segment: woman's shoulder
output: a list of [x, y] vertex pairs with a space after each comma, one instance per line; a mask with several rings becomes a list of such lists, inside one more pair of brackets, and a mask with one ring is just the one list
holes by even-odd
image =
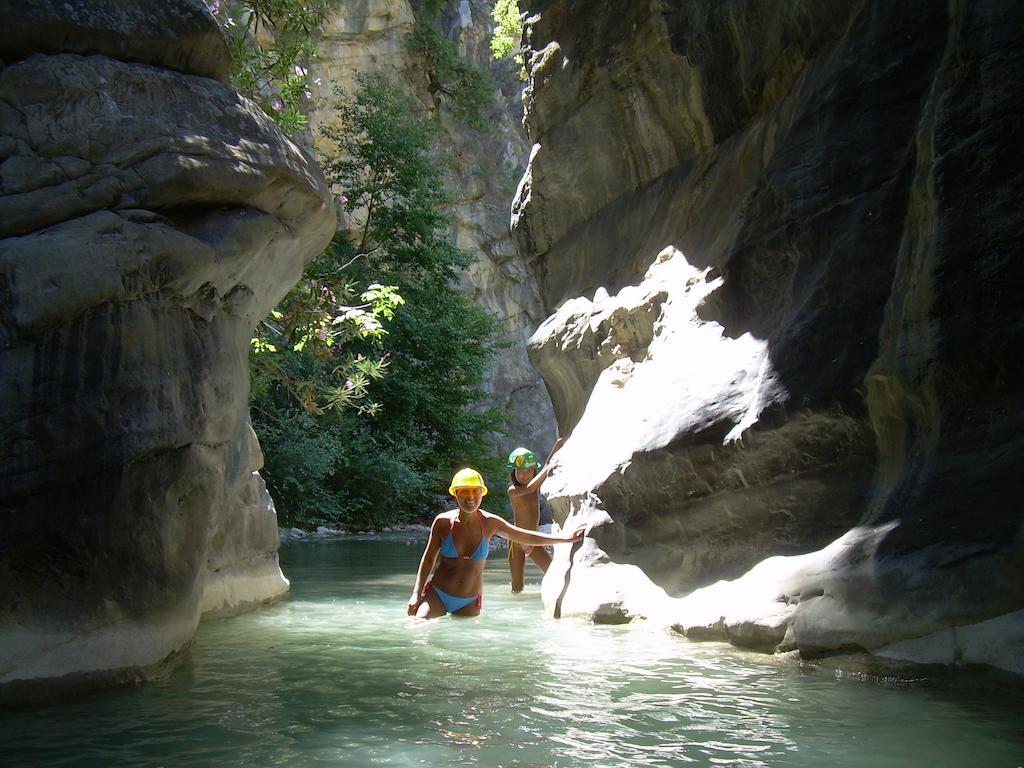
[[451, 528], [454, 519], [458, 514], [458, 509], [439, 513], [434, 519], [432, 525], [432, 529], [447, 530]]
[[486, 525], [496, 521], [506, 522], [502, 516], [492, 513], [485, 511], [487, 510], [480, 509], [479, 512], [481, 515], [485, 524]]

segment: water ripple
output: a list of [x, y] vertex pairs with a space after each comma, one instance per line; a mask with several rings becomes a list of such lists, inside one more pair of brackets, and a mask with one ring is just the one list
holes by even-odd
[[202, 625], [185, 668], [163, 683], [106, 692], [27, 712], [0, 714], [0, 765], [122, 768], [281, 766], [559, 766], [733, 766], [740, 768], [927, 765], [939, 768], [968, 764], [1016, 767], [1022, 763], [1021, 697], [1016, 708], [962, 692], [914, 688], [892, 689], [811, 673], [720, 645], [687, 643], [674, 635], [641, 627], [605, 627], [544, 617], [535, 581], [520, 597], [508, 594], [506, 565], [498, 557], [488, 563], [484, 616], [478, 619], [419, 622], [402, 615], [419, 553], [400, 544], [344, 543], [286, 546], [281, 555], [294, 586], [290, 600], [253, 614]]

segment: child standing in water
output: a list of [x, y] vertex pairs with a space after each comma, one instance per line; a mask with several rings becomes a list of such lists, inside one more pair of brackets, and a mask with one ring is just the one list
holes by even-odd
[[[526, 448], [520, 447], [511, 452], [508, 458], [508, 466], [511, 471], [511, 484], [507, 490], [516, 526], [529, 530], [537, 530], [540, 517], [540, 503], [539, 490], [549, 473], [551, 459], [567, 439], [561, 436], [555, 443], [542, 469], [533, 452]], [[524, 586], [525, 557], [529, 557], [545, 573], [551, 562], [551, 557], [543, 547], [524, 545], [510, 542], [508, 555], [513, 593], [521, 592]]]

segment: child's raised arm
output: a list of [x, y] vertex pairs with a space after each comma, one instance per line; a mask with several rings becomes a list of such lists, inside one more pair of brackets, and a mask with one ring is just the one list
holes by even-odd
[[526, 485], [511, 487], [508, 492], [510, 497], [515, 497], [538, 493], [541, 486], [548, 475], [551, 467], [550, 463], [552, 458], [567, 440], [569, 436], [563, 436], [558, 438], [553, 446], [543, 467], [540, 471], [536, 472], [533, 478]]

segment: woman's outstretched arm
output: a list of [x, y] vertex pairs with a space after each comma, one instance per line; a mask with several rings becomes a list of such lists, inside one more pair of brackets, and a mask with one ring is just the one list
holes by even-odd
[[488, 513], [489, 528], [491, 535], [496, 534], [515, 542], [526, 545], [543, 546], [554, 543], [568, 543], [576, 541], [582, 538], [585, 525], [580, 525], [573, 533], [553, 535], [533, 531], [516, 526], [508, 522], [499, 516]]

